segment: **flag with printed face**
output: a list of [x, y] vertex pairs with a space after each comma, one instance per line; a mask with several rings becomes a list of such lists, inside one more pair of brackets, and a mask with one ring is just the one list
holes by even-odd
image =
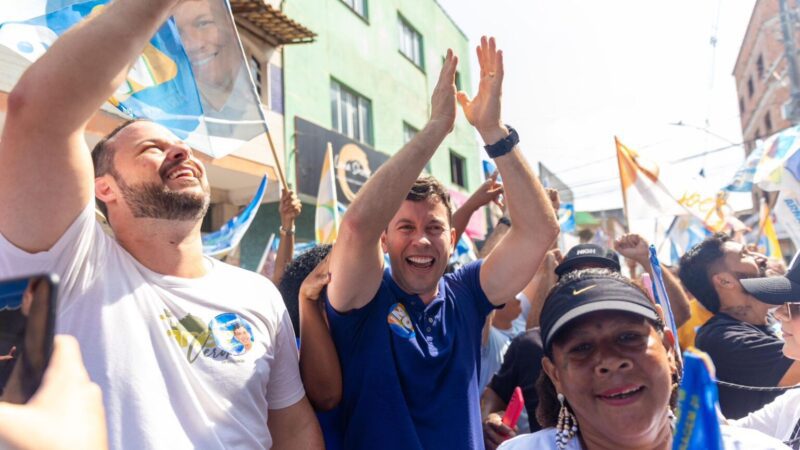
[[321, 171], [319, 187], [317, 198], [315, 220], [315, 231], [316, 241], [321, 244], [333, 244], [337, 238], [339, 223], [339, 215], [334, 172], [332, 145], [328, 143]]
[[[145, 47], [143, 53], [133, 65], [126, 80], [108, 101], [131, 118], [147, 118], [167, 127], [178, 137], [193, 147], [215, 158], [222, 157], [248, 144], [266, 143], [266, 127], [248, 67], [245, 63], [236, 29], [226, 0], [193, 0], [180, 3], [173, 11], [174, 16], [163, 25]], [[0, 0], [0, 43], [33, 62], [41, 56], [59, 36], [78, 23], [99, 13], [109, 4], [110, 0], [71, 1], [67, 0]]]
[[760, 189], [767, 191], [779, 191], [781, 185], [784, 172], [784, 167], [787, 163], [797, 152], [800, 147], [800, 126], [795, 126], [775, 134], [767, 138], [763, 144], [763, 154], [758, 163], [753, 178], [753, 183], [757, 184]]
[[629, 224], [632, 220], [653, 219], [665, 216], [673, 216], [687, 213], [686, 209], [681, 206], [659, 179], [659, 169], [657, 165], [645, 161], [633, 150], [625, 146], [615, 137], [618, 165], [626, 216]]

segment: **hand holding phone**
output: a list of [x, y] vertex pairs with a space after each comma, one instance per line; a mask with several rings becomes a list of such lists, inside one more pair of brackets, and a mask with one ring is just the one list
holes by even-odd
[[39, 387], [52, 351], [55, 316], [55, 302], [57, 279], [55, 275], [45, 274], [10, 280], [0, 281], [0, 401], [20, 404], [25, 403], [30, 399]]

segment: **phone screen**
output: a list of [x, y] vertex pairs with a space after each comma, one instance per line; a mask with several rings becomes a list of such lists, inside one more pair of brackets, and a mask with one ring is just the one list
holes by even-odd
[[57, 278], [53, 275], [37, 275], [29, 277], [4, 281], [0, 281], [0, 401], [20, 404], [25, 403], [33, 396], [40, 384], [52, 351], [55, 315], [55, 301]]

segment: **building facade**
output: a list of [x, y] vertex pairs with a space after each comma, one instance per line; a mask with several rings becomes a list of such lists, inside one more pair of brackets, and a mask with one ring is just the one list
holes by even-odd
[[[284, 168], [303, 202], [303, 211], [296, 224], [298, 241], [313, 240], [316, 198], [323, 156], [328, 142], [332, 144], [339, 202], [346, 206], [371, 174], [426, 124], [430, 111], [430, 96], [437, 81], [446, 51], [451, 47], [460, 58], [456, 85], [469, 93], [471, 84], [469, 65], [470, 48], [468, 39], [435, 0], [283, 0], [282, 12], [316, 33], [313, 43], [285, 47], [283, 51], [284, 143], [287, 153]], [[481, 183], [481, 165], [475, 131], [460, 112], [455, 127], [425, 169], [446, 184], [454, 198], [462, 200]], [[263, 204], [241, 247], [241, 260], [244, 267], [254, 268], [272, 232], [276, 234], [280, 224], [276, 204]], [[485, 231], [485, 221], [478, 216], [471, 228], [474, 237]]]
[[[791, 87], [788, 74], [781, 28], [779, 0], [757, 0], [754, 7], [733, 71], [736, 83], [743, 139], [745, 143], [745, 150], [748, 155], [755, 147], [757, 141], [791, 126], [791, 122], [787, 120], [784, 108], [790, 98]], [[795, 25], [793, 34], [795, 45], [800, 44], [800, 38]]]

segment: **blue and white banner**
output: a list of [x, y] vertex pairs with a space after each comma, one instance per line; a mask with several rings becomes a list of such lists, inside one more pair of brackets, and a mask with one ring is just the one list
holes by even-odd
[[[150, 119], [165, 126], [191, 146], [215, 158], [223, 157], [254, 140], [264, 141], [267, 129], [248, 67], [244, 60], [238, 35], [226, 0], [197, 0], [176, 5], [174, 16], [161, 27], [145, 48], [143, 53], [132, 67], [127, 79], [108, 101], [130, 117]], [[102, 11], [111, 0], [50, 0], [0, 0], [0, 43], [31, 61], [38, 59], [60, 35], [76, 24]]]
[[[659, 261], [655, 245], [650, 245], [650, 261], [653, 273], [652, 286], [656, 303], [661, 306], [665, 319], [666, 325], [672, 330], [673, 336], [678, 336], [678, 330], [671, 307], [670, 301], [664, 284], [662, 268]], [[678, 342], [678, 339], [674, 339], [674, 346], [675, 352], [677, 358], [681, 354]]]
[[743, 164], [734, 175], [733, 178], [729, 184], [722, 189], [731, 192], [751, 192], [753, 189], [753, 179], [758, 165], [761, 160], [764, 153], [764, 146], [759, 144], [748, 156]]
[[574, 203], [563, 203], [559, 209], [558, 214], [558, 219], [560, 226], [561, 232], [568, 233], [576, 231], [576, 224], [574, 207]]
[[204, 234], [202, 238], [204, 254], [211, 256], [217, 256], [225, 254], [235, 248], [239, 243], [254, 219], [261, 203], [267, 186], [267, 178], [265, 175], [261, 182], [254, 198], [241, 213], [230, 220], [215, 232]]

